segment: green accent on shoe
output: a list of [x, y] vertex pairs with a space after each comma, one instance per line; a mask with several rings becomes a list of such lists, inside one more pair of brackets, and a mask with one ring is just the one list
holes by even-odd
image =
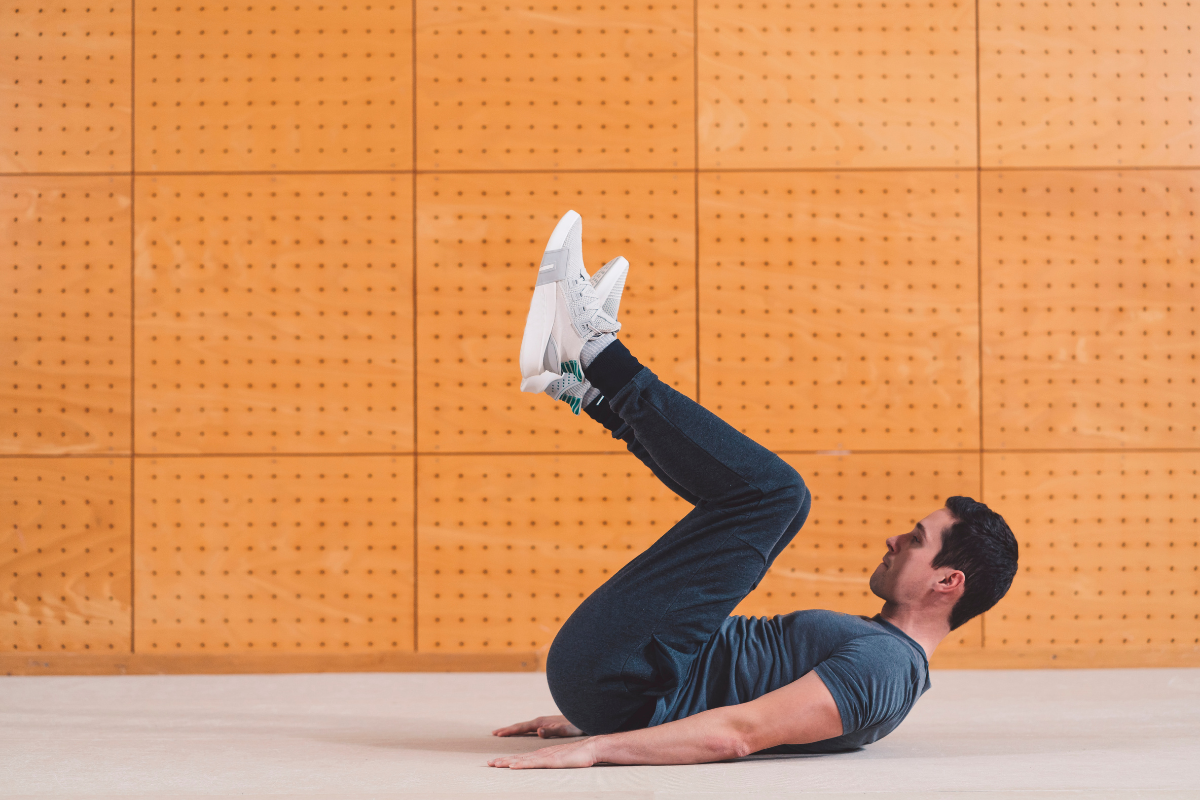
[[580, 362], [576, 360], [560, 363], [560, 373], [565, 374], [570, 373], [574, 375], [582, 384], [585, 380]]

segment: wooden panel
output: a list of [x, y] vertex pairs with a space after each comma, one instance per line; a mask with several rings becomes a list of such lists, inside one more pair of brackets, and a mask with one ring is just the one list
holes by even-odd
[[692, 507], [663, 486], [633, 455], [612, 454], [547, 456], [491, 455], [418, 456], [419, 651], [457, 653], [534, 650], [544, 655], [558, 630], [580, 601], [660, 536]]
[[1195, 41], [1200, 22], [1200, 6], [1188, 1], [1133, 5], [1116, 2], [1091, 5], [1084, 16], [1070, 0], [1048, 0], [1038, 3], [1008, 1], [979, 4], [981, 159], [985, 166], [1073, 166], [1200, 165], [1200, 131], [1195, 124], [1197, 82]]
[[975, 119], [975, 38], [973, 5], [955, 0], [920, 5], [774, 2], [747, 4], [709, 1], [699, 3], [698, 130], [701, 166], [728, 168], [927, 166], [973, 166], [976, 162]]
[[502, 7], [488, 3], [446, 3], [426, 0], [418, 4], [417, 64], [418, 166], [423, 169], [570, 169], [691, 168], [694, 162], [693, 41], [692, 5], [684, 3], [634, 5], [579, 3], [560, 7], [556, 0]]
[[131, 131], [131, 0], [110, 0], [102, 3], [56, 7], [27, 4], [6, 4], [0, 16], [0, 40], [5, 42], [0, 71], [0, 108], [4, 109], [4, 134], [0, 142], [0, 172], [128, 171], [130, 165]]
[[999, 510], [1016, 506], [1008, 518], [1021, 544], [1020, 570], [1007, 597], [987, 617], [987, 648], [1008, 653], [1040, 648], [1132, 651], [1141, 649], [1196, 650], [1200, 642], [1200, 498], [1200, 455], [1194, 453], [1088, 453], [988, 454], [985, 459], [985, 498]]
[[412, 455], [408, 456], [137, 458], [135, 467], [136, 651], [148, 653], [325, 652], [354, 653], [413, 650]]
[[957, 449], [978, 447], [978, 356], [973, 173], [719, 174], [701, 176], [700, 204], [702, 399], [707, 406], [758, 441], [775, 448], [804, 450], [851, 449]]
[[573, 416], [566, 405], [544, 396], [520, 393], [519, 349], [539, 259], [560, 215], [572, 207], [582, 215], [586, 267], [591, 273], [619, 254], [632, 264], [620, 308], [621, 338], [642, 362], [682, 393], [695, 392], [694, 186], [691, 174], [601, 174], [523, 175], [423, 175], [418, 178], [418, 335], [419, 448], [425, 451], [625, 450], [584, 416]]
[[315, 186], [304, 176], [177, 176], [142, 179], [138, 181], [137, 344], [137, 447], [141, 453], [412, 451], [411, 175], [345, 175], [324, 178]]
[[128, 177], [61, 177], [0, 177], [0, 233], [5, 245], [0, 291], [6, 299], [5, 313], [0, 318], [0, 337], [4, 342], [5, 380], [0, 385], [0, 453], [48, 454], [129, 452], [130, 444], [130, 241], [130, 181]]
[[118, 653], [130, 650], [130, 467], [128, 458], [8, 458], [0, 458], [0, 503], [6, 510], [0, 538], [4, 569], [0, 576], [0, 653]]
[[[979, 455], [973, 454], [858, 454], [843, 456], [791, 455], [786, 460], [801, 473], [813, 497], [809, 519], [793, 541], [778, 557], [760, 584], [733, 612], [752, 616], [781, 614], [804, 608], [824, 608], [845, 613], [872, 616], [880, 612], [883, 602], [869, 590], [869, 577], [887, 551], [886, 538], [909, 532], [917, 522], [944, 505], [948, 497], [960, 494], [980, 499]], [[939, 648], [938, 652], [982, 647], [982, 618], [978, 617], [953, 632]]]
[[1072, 172], [986, 173], [983, 188], [983, 291], [985, 442], [988, 448], [1029, 448], [1198, 447], [1200, 416], [1196, 407], [1198, 299], [1195, 227], [1200, 205], [1200, 173], [1180, 171]]
[[137, 169], [142, 170], [280, 170], [409, 169], [412, 164], [412, 94], [411, 3], [395, 2], [348, 6], [300, 0], [286, 5], [200, 4], [138, 4], [137, 9]]

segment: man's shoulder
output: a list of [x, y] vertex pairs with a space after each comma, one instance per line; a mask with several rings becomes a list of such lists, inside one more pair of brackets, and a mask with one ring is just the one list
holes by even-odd
[[795, 624], [817, 625], [844, 629], [862, 635], [885, 632], [869, 617], [823, 609], [807, 609], [792, 612], [785, 617]]
[[851, 614], [822, 609], [813, 609], [795, 612], [789, 616], [794, 624], [819, 632], [831, 650], [846, 649], [849, 654], [861, 655], [867, 660], [877, 660], [910, 663], [914, 666], [925, 666], [927, 662], [919, 646], [875, 617]]

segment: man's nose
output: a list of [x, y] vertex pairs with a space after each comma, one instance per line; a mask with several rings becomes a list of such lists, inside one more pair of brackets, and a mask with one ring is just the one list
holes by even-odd
[[898, 537], [894, 536], [886, 539], [886, 544], [888, 548], [889, 552], [896, 553]]

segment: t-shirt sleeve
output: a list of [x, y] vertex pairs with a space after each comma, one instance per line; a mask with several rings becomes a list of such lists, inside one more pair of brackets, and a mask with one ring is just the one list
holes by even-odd
[[813, 668], [832, 694], [841, 716], [844, 735], [876, 726], [906, 711], [914, 699], [915, 685], [913, 662], [914, 656], [909, 647], [891, 635], [858, 637], [845, 643]]

